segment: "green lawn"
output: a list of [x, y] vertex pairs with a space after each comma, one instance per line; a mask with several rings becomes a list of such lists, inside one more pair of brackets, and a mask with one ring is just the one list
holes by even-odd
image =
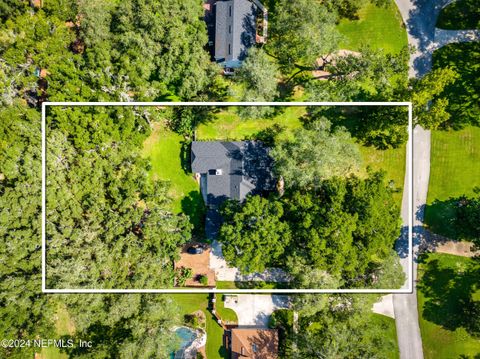
[[[59, 304], [57, 311], [55, 315], [55, 332], [58, 337], [65, 335], [73, 335], [75, 332], [75, 327], [71, 319], [67, 310], [63, 304]], [[53, 347], [55, 346], [51, 346], [46, 348], [42, 348], [41, 353], [41, 359], [67, 359], [68, 355], [65, 353], [61, 353], [59, 348]]]
[[375, 170], [382, 170], [386, 171], [386, 180], [388, 184], [392, 180], [395, 190], [394, 197], [397, 203], [401, 206], [406, 166], [406, 145], [396, 149], [379, 150], [372, 147], [361, 146], [360, 148], [365, 168], [369, 166]]
[[471, 309], [476, 306], [477, 310], [480, 305], [479, 293], [480, 289], [478, 278], [480, 268], [477, 261], [469, 258], [445, 254], [431, 253], [425, 256], [419, 265], [419, 282], [417, 294], [420, 325], [425, 358], [440, 359], [468, 357], [472, 358], [480, 352], [480, 340], [472, 335], [474, 321], [479, 319]]
[[451, 30], [459, 30], [480, 29], [480, 5], [478, 0], [456, 0], [442, 9], [437, 20], [436, 26], [439, 28]]
[[382, 328], [384, 335], [384, 342], [390, 342], [395, 348], [395, 350], [388, 352], [387, 358], [391, 359], [395, 359], [399, 358], [399, 351], [398, 346], [396, 329], [395, 320], [389, 317], [380, 314], [372, 313], [371, 318], [369, 323], [373, 326], [378, 326], [376, 327]]
[[433, 131], [431, 147], [431, 167], [429, 187], [425, 217], [425, 222], [431, 230], [437, 233], [454, 238], [456, 237], [449, 224], [452, 217], [453, 205], [454, 200], [448, 200], [463, 195], [473, 195], [472, 189], [476, 186], [480, 186], [480, 127], [468, 127], [463, 130], [457, 131]]
[[200, 193], [199, 186], [190, 172], [189, 161], [189, 147], [184, 141], [183, 137], [159, 125], [154, 130], [151, 135], [144, 143], [143, 152], [144, 156], [150, 158], [151, 168], [150, 174], [155, 179], [170, 181], [170, 194], [173, 199], [172, 210], [177, 213], [182, 212], [190, 216], [192, 222], [199, 231], [203, 228], [201, 219], [204, 212], [204, 205]]
[[218, 314], [222, 319], [224, 321], [229, 323], [230, 324], [236, 324], [238, 323], [238, 319], [237, 315], [235, 311], [229, 308], [225, 308], [224, 304], [224, 300], [226, 295], [218, 294], [216, 296], [216, 309]]
[[260, 131], [277, 124], [284, 126], [286, 130], [284, 135], [287, 136], [294, 129], [302, 126], [300, 119], [306, 112], [305, 107], [286, 107], [284, 112], [270, 119], [249, 119], [243, 120], [239, 117], [234, 108], [219, 112], [216, 116], [215, 120], [205, 124], [201, 124], [196, 131], [197, 140], [215, 140], [219, 139], [226, 140], [241, 140], [251, 138]]
[[[291, 134], [293, 130], [302, 126], [300, 119], [306, 112], [305, 107], [287, 107], [283, 113], [270, 119], [243, 120], [231, 109], [218, 113], [214, 121], [199, 126], [196, 133], [199, 140], [241, 140], [254, 137], [258, 132], [275, 124], [285, 127], [285, 131], [282, 136], [287, 137]], [[398, 149], [379, 150], [372, 147], [361, 146], [361, 151], [364, 162], [364, 168], [370, 166], [376, 170], [384, 169], [387, 173], [387, 181], [393, 180], [394, 184], [398, 191], [395, 195], [395, 198], [399, 204], [401, 203], [406, 161], [406, 145]], [[366, 174], [363, 169], [361, 174]]]
[[338, 29], [346, 38], [345, 42], [340, 44], [340, 48], [357, 51], [362, 44], [368, 44], [374, 49], [383, 49], [390, 53], [398, 53], [403, 47], [407, 46], [407, 35], [399, 12], [393, 1], [390, 1], [390, 5], [385, 8], [376, 6], [372, 4], [368, 4], [359, 11], [359, 20], [352, 20], [342, 19], [338, 25]]
[[179, 312], [181, 316], [185, 316], [186, 314], [190, 314], [198, 310], [202, 310], [206, 316], [206, 329], [207, 335], [206, 352], [208, 359], [216, 359], [227, 358], [227, 354], [226, 350], [223, 346], [223, 328], [216, 322], [216, 318], [207, 310], [208, 306], [208, 295], [204, 294], [175, 294], [169, 296], [179, 308]]

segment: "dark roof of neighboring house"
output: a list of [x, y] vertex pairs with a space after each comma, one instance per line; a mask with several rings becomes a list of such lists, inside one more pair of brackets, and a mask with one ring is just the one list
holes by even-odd
[[227, 1], [216, 1], [216, 7], [215, 42], [215, 59], [218, 61], [224, 61], [233, 65], [240, 62], [245, 58], [248, 48], [255, 44], [256, 26], [255, 22], [256, 6], [249, 0], [231, 0]]
[[278, 343], [279, 345], [278, 331], [274, 329], [238, 328], [231, 329], [231, 354], [232, 359], [242, 358], [261, 359], [274, 359], [278, 358]]
[[[248, 194], [257, 194], [274, 189], [275, 183], [272, 173], [273, 159], [268, 155], [269, 149], [259, 141], [243, 141], [231, 142], [209, 141], [193, 141], [191, 147], [191, 164], [192, 172], [202, 174], [202, 192], [209, 208], [218, 208], [226, 199], [244, 200]], [[205, 229], [208, 238], [215, 238], [222, 219], [215, 210], [208, 210]]]

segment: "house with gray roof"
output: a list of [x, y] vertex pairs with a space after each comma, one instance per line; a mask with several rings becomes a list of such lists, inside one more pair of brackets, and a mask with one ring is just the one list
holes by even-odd
[[248, 49], [256, 43], [256, 21], [257, 7], [251, 0], [230, 0], [228, 1], [217, 1], [215, 4], [215, 38], [214, 57], [216, 61], [226, 68], [238, 68], [246, 56]]
[[193, 141], [191, 147], [191, 169], [200, 183], [201, 192], [207, 208], [206, 229], [207, 238], [214, 239], [221, 224], [221, 218], [217, 210], [226, 199], [233, 199], [242, 202], [250, 194], [259, 194], [275, 189], [275, 181], [272, 174], [273, 159], [268, 155], [269, 149], [259, 141], [240, 141], [232, 142], [210, 141]]

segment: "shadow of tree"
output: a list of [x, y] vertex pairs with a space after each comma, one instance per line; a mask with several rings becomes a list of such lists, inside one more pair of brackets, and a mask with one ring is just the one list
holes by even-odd
[[455, 209], [460, 198], [450, 198], [444, 201], [436, 200], [430, 204], [425, 205], [425, 212], [424, 221], [431, 232], [453, 239], [459, 239], [459, 235], [455, 223]]
[[124, 342], [132, 339], [132, 334], [130, 329], [127, 329], [120, 324], [113, 327], [97, 323], [91, 325], [84, 331], [73, 336], [67, 335], [60, 338], [66, 341], [70, 339], [77, 343], [80, 339], [83, 341], [95, 343], [95, 349], [89, 348], [87, 346], [83, 347], [76, 345], [72, 348], [62, 349], [62, 352], [67, 353], [69, 358], [82, 357], [88, 357], [95, 354], [104, 353], [106, 358], [107, 357], [115, 358], [120, 356], [119, 349], [119, 345]]
[[190, 142], [186, 141], [182, 141], [181, 144], [180, 155], [181, 167], [185, 174], [189, 175], [192, 173], [191, 168], [191, 159]]
[[182, 212], [189, 216], [190, 222], [194, 227], [193, 231], [194, 235], [202, 238], [204, 236], [204, 232], [205, 214], [206, 210], [204, 202], [201, 193], [198, 191], [190, 191], [181, 201]]
[[478, 279], [480, 275], [480, 267], [478, 259], [473, 259], [465, 268], [448, 266], [441, 263], [436, 259], [429, 261], [426, 259], [423, 265], [425, 269], [418, 285], [419, 290], [423, 293], [425, 300], [422, 316], [427, 320], [439, 325], [448, 330], [454, 330], [458, 328], [463, 328], [471, 335], [480, 336], [480, 301], [474, 300], [473, 296], [478, 289]]

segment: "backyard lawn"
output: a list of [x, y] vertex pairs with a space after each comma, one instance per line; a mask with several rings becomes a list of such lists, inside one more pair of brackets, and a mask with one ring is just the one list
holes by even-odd
[[453, 206], [454, 200], [448, 200], [463, 195], [472, 195], [474, 186], [480, 186], [480, 127], [468, 127], [460, 131], [433, 131], [431, 147], [431, 166], [430, 179], [425, 217], [425, 222], [432, 231], [452, 238], [456, 237], [449, 224], [452, 217]]
[[223, 346], [223, 328], [216, 322], [216, 318], [207, 310], [208, 306], [208, 294], [175, 294], [169, 296], [179, 308], [179, 312], [182, 317], [188, 314], [190, 314], [198, 310], [202, 310], [205, 314], [206, 318], [206, 329], [207, 335], [206, 352], [208, 359], [216, 359], [227, 358], [227, 354], [226, 350]]
[[203, 200], [200, 193], [199, 186], [189, 171], [189, 146], [185, 145], [183, 137], [167, 129], [161, 124], [157, 124], [149, 138], [144, 143], [143, 152], [144, 156], [150, 158], [151, 168], [150, 174], [154, 179], [170, 181], [170, 194], [173, 199], [172, 206], [172, 210], [177, 213], [184, 213], [190, 216], [192, 222], [198, 230], [202, 230], [201, 221], [204, 210]]
[[475, 313], [474, 307], [478, 308], [480, 304], [480, 287], [478, 282], [479, 266], [475, 259], [445, 254], [431, 253], [426, 255], [421, 261], [418, 268], [419, 283], [417, 292], [418, 300], [419, 319], [425, 359], [437, 359], [448, 358], [472, 358], [480, 352], [480, 339], [472, 335], [474, 323], [479, 318]]
[[346, 38], [344, 42], [340, 44], [340, 48], [357, 51], [362, 44], [368, 44], [374, 49], [379, 49], [381, 48], [390, 53], [398, 53], [403, 47], [407, 46], [407, 35], [399, 12], [395, 4], [392, 0], [386, 8], [376, 6], [372, 4], [368, 4], [359, 11], [359, 20], [352, 20], [342, 19], [338, 25], [338, 29], [342, 35]]
[[218, 139], [227, 140], [241, 140], [250, 138], [260, 131], [272, 126], [277, 123], [286, 128], [285, 134], [287, 137], [289, 132], [294, 129], [302, 126], [300, 119], [306, 112], [305, 107], [296, 107], [292, 106], [287, 108], [280, 114], [270, 119], [248, 119], [244, 120], [240, 118], [236, 112], [231, 108], [216, 114], [216, 120], [199, 126], [196, 131], [196, 138], [200, 140], [214, 140]]

